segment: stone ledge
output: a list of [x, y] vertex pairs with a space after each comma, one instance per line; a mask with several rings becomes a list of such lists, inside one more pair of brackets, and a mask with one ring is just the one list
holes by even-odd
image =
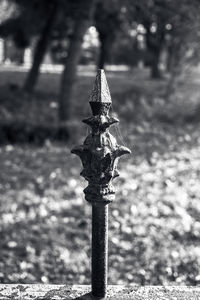
[[[6, 300], [10, 299], [19, 300], [60, 300], [77, 299], [89, 300], [93, 299], [90, 294], [91, 289], [90, 286], [84, 285], [56, 285], [34, 284], [27, 285], [19, 284], [0, 284], [0, 300]], [[119, 286], [109, 286], [107, 299], [120, 299], [124, 300], [128, 299], [141, 300], [200, 300], [200, 287], [172, 286], [141, 286], [143, 287], [135, 286]]]

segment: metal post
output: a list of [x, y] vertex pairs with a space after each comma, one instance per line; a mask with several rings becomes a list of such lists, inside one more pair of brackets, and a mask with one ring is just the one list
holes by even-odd
[[94, 296], [99, 297], [103, 297], [106, 295], [107, 279], [107, 272], [108, 250], [108, 205], [103, 205], [94, 206], [93, 204], [92, 209], [92, 292]]
[[89, 183], [84, 191], [86, 200], [91, 203], [92, 207], [92, 295], [97, 298], [102, 298], [106, 297], [107, 281], [108, 239], [108, 204], [112, 202], [115, 198], [115, 191], [111, 181], [119, 175], [117, 168], [117, 162], [119, 157], [130, 152], [128, 148], [117, 144], [116, 139], [112, 136], [108, 130], [110, 126], [118, 121], [117, 119], [109, 116], [109, 110], [112, 103], [110, 94], [105, 75], [103, 70], [98, 70], [93, 90], [92, 91], [90, 99], [90, 104], [93, 116], [82, 121], [90, 126], [92, 131], [86, 138], [83, 145], [78, 146], [73, 149], [72, 152], [80, 157], [83, 167], [81, 174]]

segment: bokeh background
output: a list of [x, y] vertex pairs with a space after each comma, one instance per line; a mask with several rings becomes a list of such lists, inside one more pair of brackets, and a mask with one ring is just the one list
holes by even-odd
[[112, 114], [120, 118], [120, 125], [114, 126], [112, 131], [119, 143], [130, 147], [133, 153], [120, 161], [121, 176], [114, 181], [117, 188], [116, 201], [110, 205], [109, 230], [109, 284], [200, 285], [200, 186], [199, 182], [200, 174], [200, 59], [199, 55], [200, 35], [200, 5], [198, 0], [95, 0], [0, 0], [0, 7], [0, 200], [0, 283], [53, 283], [90, 284], [90, 257], [91, 207], [84, 199], [83, 190], [87, 183], [79, 176], [81, 169], [80, 161], [69, 152], [73, 146], [83, 142], [89, 130], [80, 121], [91, 114], [88, 103], [97, 68], [105, 68], [113, 102]]

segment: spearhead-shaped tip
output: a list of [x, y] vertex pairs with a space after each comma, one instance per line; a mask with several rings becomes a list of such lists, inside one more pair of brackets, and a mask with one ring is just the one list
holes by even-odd
[[111, 97], [108, 85], [105, 74], [104, 70], [100, 69], [97, 72], [96, 78], [95, 81], [92, 92], [90, 96], [90, 102], [95, 102], [108, 103], [112, 103], [111, 98]]

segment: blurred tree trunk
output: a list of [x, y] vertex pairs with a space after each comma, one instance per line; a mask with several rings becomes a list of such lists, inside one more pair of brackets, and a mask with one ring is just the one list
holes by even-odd
[[168, 83], [166, 87], [166, 99], [169, 99], [173, 93], [174, 94], [177, 90], [177, 86], [178, 87], [182, 72], [183, 72], [183, 65], [182, 61], [184, 54], [182, 53], [181, 40], [178, 43], [177, 41], [172, 44], [170, 48], [172, 50], [170, 54], [170, 65], [167, 67], [171, 68], [168, 70], [170, 73], [170, 77]]
[[173, 68], [174, 58], [174, 54], [173, 56], [174, 49], [173, 45], [170, 44], [167, 48], [167, 61], [166, 66], [167, 72], [171, 73], [171, 72]]
[[98, 65], [98, 69], [104, 69], [105, 63], [108, 61], [111, 50], [112, 45], [112, 40], [109, 40], [109, 36], [104, 36], [106, 35], [102, 34], [99, 32], [100, 45], [100, 49]]
[[3, 64], [6, 60], [8, 55], [8, 47], [6, 38], [4, 39], [3, 48], [3, 57], [4, 55], [3, 60]]
[[155, 32], [152, 32], [151, 28], [151, 24], [148, 23], [144, 24], [147, 32], [146, 36], [146, 40], [147, 48], [150, 54], [151, 62], [150, 60], [151, 72], [151, 77], [155, 79], [157, 79], [161, 78], [161, 73], [159, 68], [160, 56], [165, 40], [165, 28], [161, 21], [160, 23], [158, 20], [157, 25], [157, 27]]
[[95, 4], [95, 0], [86, 0], [79, 3], [78, 12], [76, 16], [75, 21], [73, 33], [71, 37], [67, 56], [65, 60], [63, 73], [62, 73], [60, 90], [59, 103], [59, 120], [62, 122], [69, 120], [71, 118], [72, 110], [72, 105], [71, 105], [75, 82], [76, 82], [77, 68], [78, 63], [81, 55], [83, 38], [89, 26], [90, 21], [92, 16]]
[[53, 5], [50, 7], [46, 22], [46, 23], [40, 37], [36, 46], [35, 53], [34, 51], [33, 63], [24, 84], [24, 91], [29, 92], [27, 93], [32, 93], [37, 82], [38, 76], [39, 76], [40, 66], [42, 62], [48, 46], [51, 35], [51, 33], [55, 23], [58, 9], [58, 4], [56, 0]]
[[5, 39], [4, 42], [4, 51], [3, 49], [4, 53], [4, 63], [6, 61], [7, 57], [7, 43]]
[[97, 64], [97, 68], [99, 69], [103, 69], [106, 62], [111, 62], [111, 54], [113, 46], [118, 34], [122, 31], [122, 24], [121, 5], [122, 5], [120, 1], [111, 0], [109, 4], [109, 1], [103, 0], [105, 1], [97, 1], [97, 4], [94, 17], [94, 24], [98, 32], [99, 36], [100, 44], [99, 55]]
[[161, 75], [159, 67], [160, 57], [161, 49], [156, 49], [154, 48], [151, 54], [151, 77], [155, 79], [157, 79], [161, 78]]

